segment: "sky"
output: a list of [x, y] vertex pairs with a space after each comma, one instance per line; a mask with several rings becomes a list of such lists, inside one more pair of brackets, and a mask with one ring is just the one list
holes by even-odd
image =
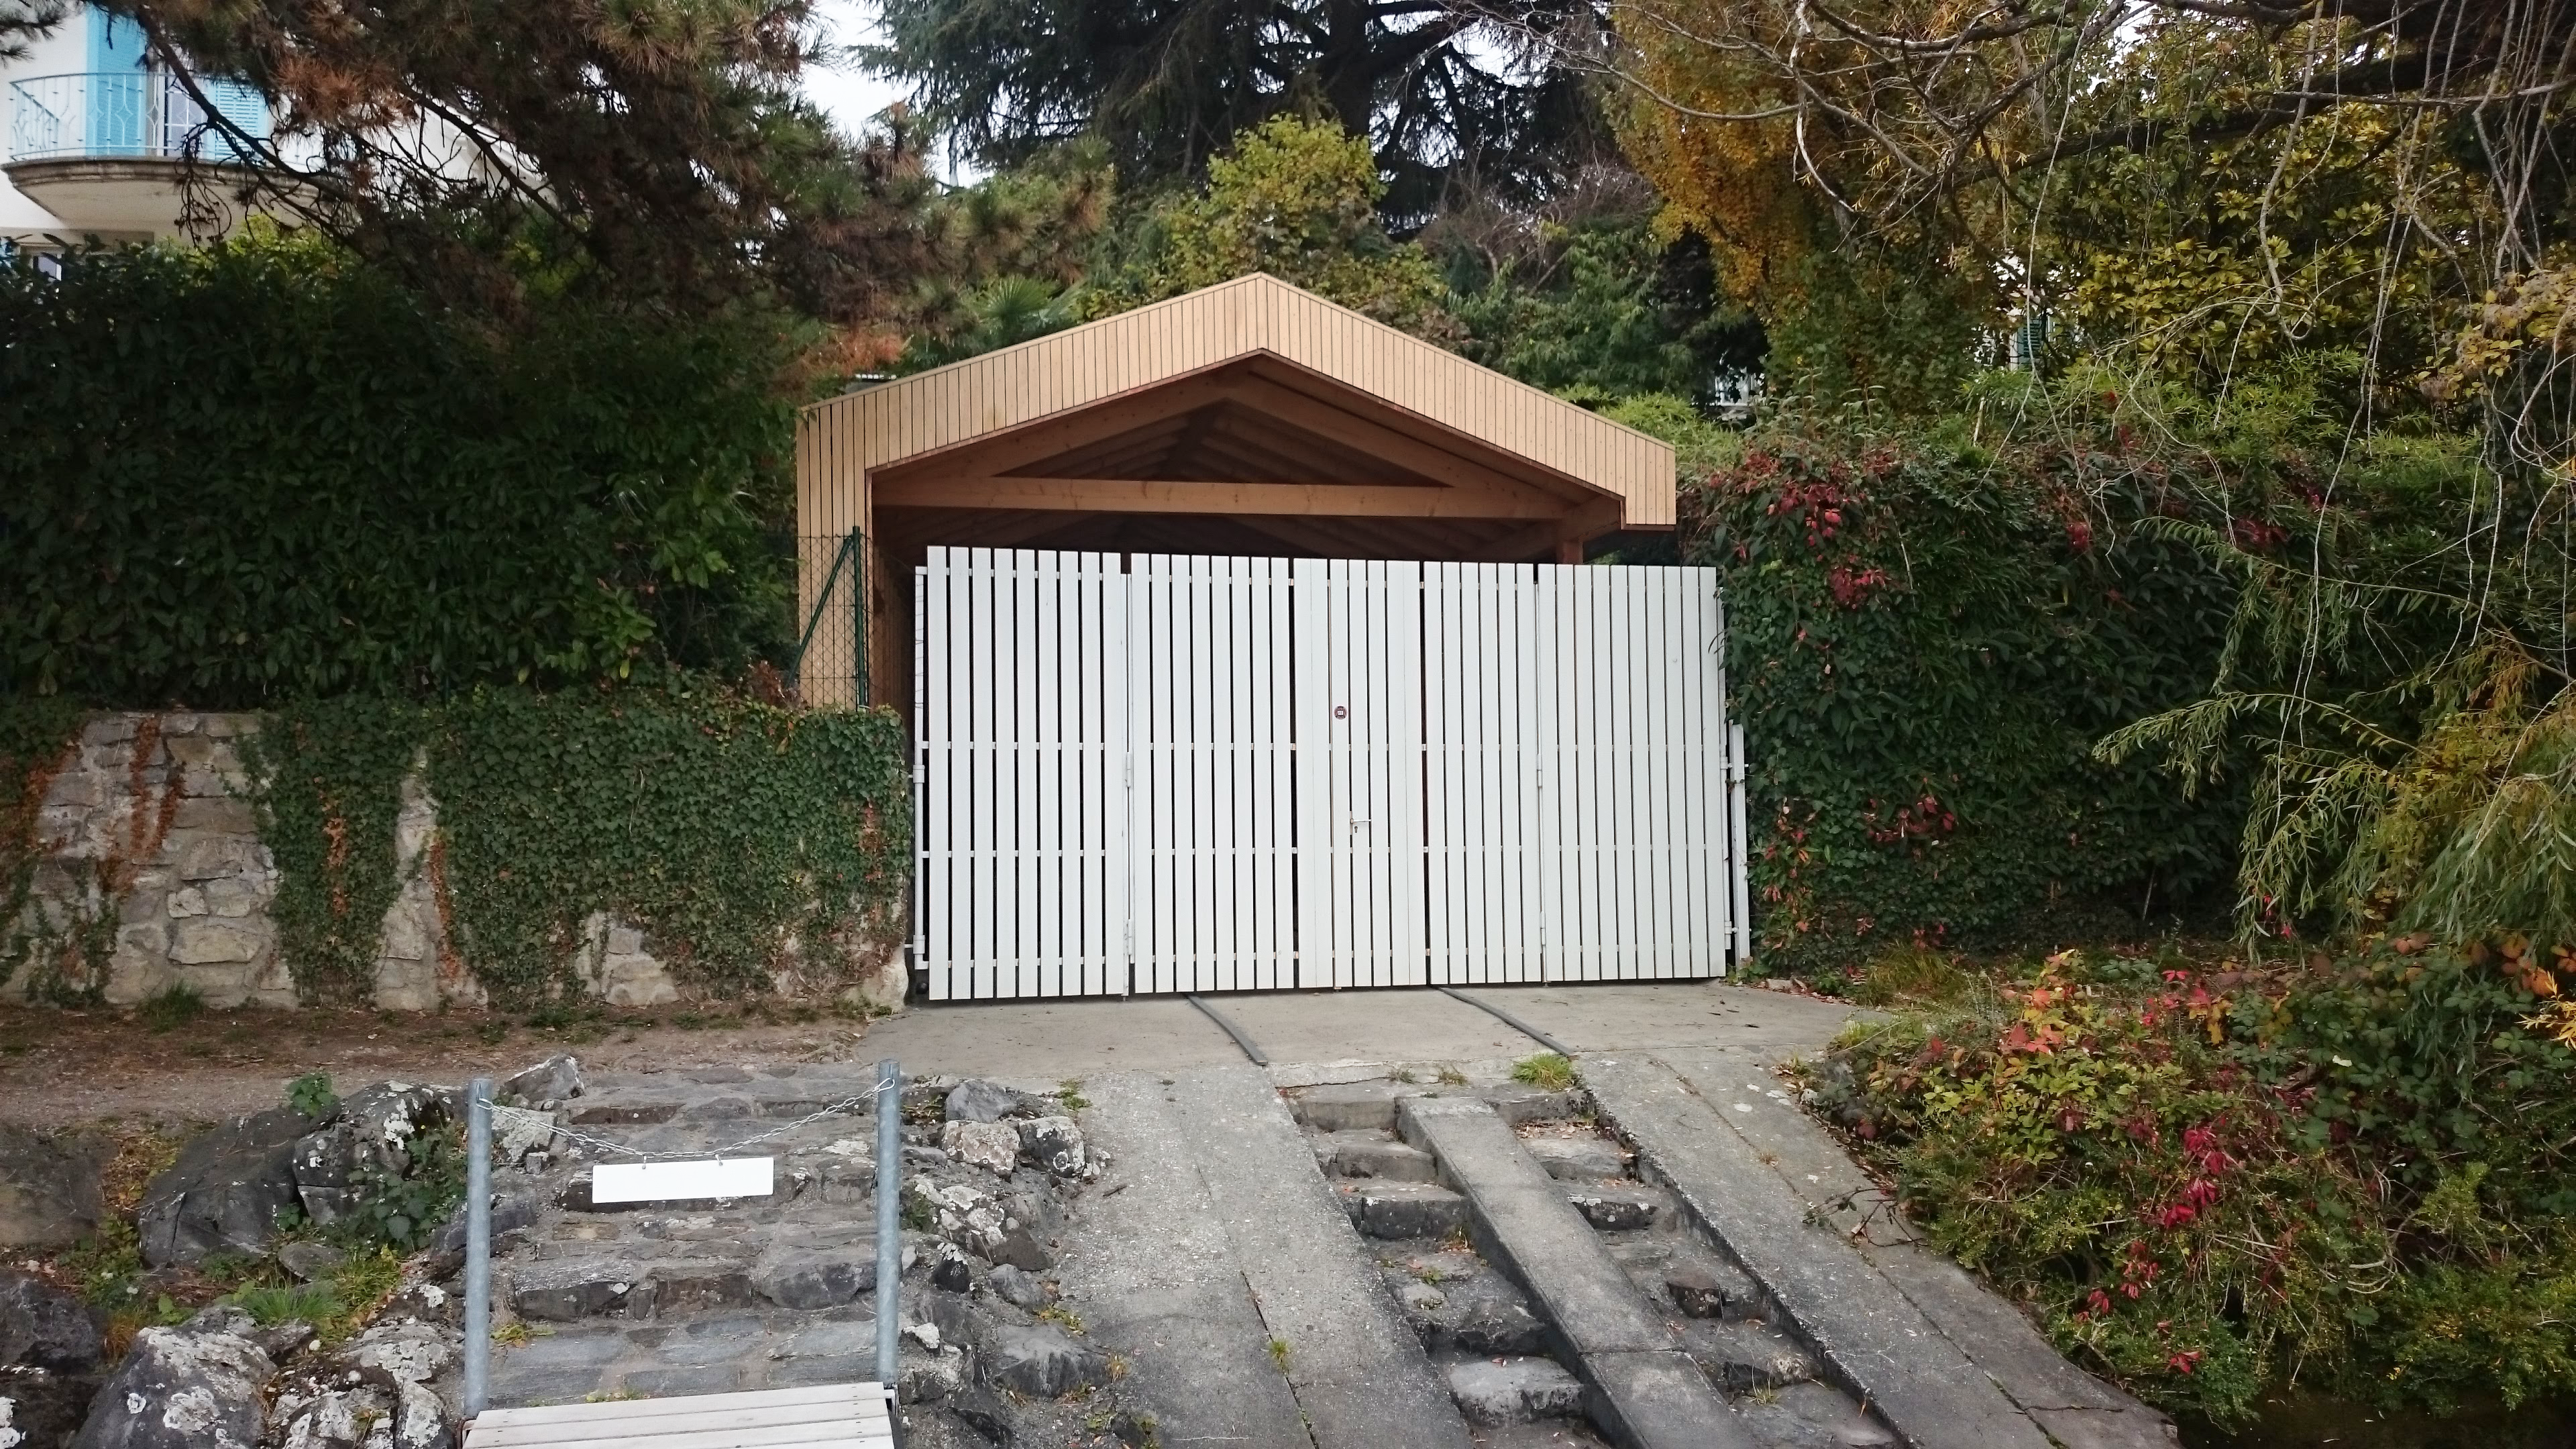
[[[804, 86], [809, 96], [846, 131], [856, 134], [874, 115], [903, 96], [903, 88], [895, 82], [866, 73], [851, 63], [836, 68], [808, 67]], [[871, 42], [878, 38], [875, 0], [819, 0], [814, 9], [823, 22], [827, 46], [844, 46]]]

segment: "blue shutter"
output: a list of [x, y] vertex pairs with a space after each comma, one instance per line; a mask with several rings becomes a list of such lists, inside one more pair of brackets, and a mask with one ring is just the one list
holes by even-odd
[[144, 64], [146, 43], [139, 27], [132, 22], [91, 8], [88, 12], [87, 143], [90, 155], [141, 155], [150, 152], [148, 128], [151, 118]]

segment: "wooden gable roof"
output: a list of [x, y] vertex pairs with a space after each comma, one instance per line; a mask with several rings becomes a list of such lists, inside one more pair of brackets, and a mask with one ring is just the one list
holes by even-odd
[[1620, 527], [1669, 527], [1675, 520], [1675, 462], [1670, 446], [1262, 273], [1253, 275], [808, 407], [800, 418], [798, 453], [800, 533], [829, 535], [865, 525], [870, 472], [1153, 388], [1246, 358], [1274, 358], [1418, 420], [1430, 432], [1501, 452], [1617, 500]]

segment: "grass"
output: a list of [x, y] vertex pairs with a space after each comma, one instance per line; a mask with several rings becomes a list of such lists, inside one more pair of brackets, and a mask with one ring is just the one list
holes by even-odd
[[296, 1321], [317, 1325], [340, 1318], [344, 1308], [329, 1283], [260, 1284], [244, 1287], [229, 1295], [229, 1299], [264, 1327]]
[[206, 1007], [201, 992], [185, 982], [173, 982], [141, 1003], [137, 1010], [137, 1020], [154, 1034], [165, 1034], [192, 1024], [204, 1014]]
[[1286, 1339], [1274, 1337], [1268, 1341], [1267, 1350], [1275, 1366], [1283, 1373], [1287, 1370], [1292, 1348]]
[[1078, 1079], [1066, 1079], [1059, 1083], [1059, 1100], [1068, 1112], [1081, 1111], [1092, 1104], [1081, 1093], [1082, 1081]]
[[1537, 1054], [1517, 1062], [1512, 1069], [1511, 1076], [1514, 1081], [1552, 1091], [1567, 1091], [1576, 1085], [1576, 1077], [1573, 1065], [1567, 1057], [1553, 1052]]
[[1076, 1312], [1059, 1304], [1050, 1304], [1037, 1310], [1034, 1315], [1039, 1321], [1049, 1323], [1061, 1328], [1069, 1334], [1080, 1336], [1086, 1334], [1086, 1325]]
[[1435, 1078], [1438, 1084], [1445, 1086], [1464, 1086], [1468, 1084], [1468, 1080], [1464, 1073], [1454, 1064], [1444, 1064], [1438, 1070]]

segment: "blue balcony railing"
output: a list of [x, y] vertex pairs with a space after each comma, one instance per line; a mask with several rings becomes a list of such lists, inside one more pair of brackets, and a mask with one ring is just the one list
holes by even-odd
[[[223, 128], [213, 123], [183, 82], [166, 72], [137, 70], [33, 77], [10, 83], [8, 161], [100, 158], [199, 158], [222, 163], [253, 160]], [[265, 139], [270, 133], [270, 108], [262, 93], [241, 83], [201, 79], [197, 84], [224, 120], [250, 137]]]

